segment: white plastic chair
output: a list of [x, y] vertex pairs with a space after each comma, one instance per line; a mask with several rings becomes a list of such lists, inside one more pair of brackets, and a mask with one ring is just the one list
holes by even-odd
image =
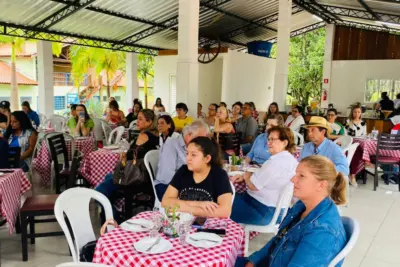
[[342, 149], [343, 150], [349, 149], [348, 148], [353, 142], [353, 138], [350, 136], [342, 136], [340, 137], [333, 142], [337, 144], [340, 143], [340, 145]]
[[250, 232], [253, 231], [264, 233], [272, 233], [276, 235], [279, 229], [279, 225], [280, 225], [277, 221], [282, 209], [283, 209], [283, 213], [281, 219], [282, 220], [286, 215], [292, 199], [293, 193], [293, 183], [289, 182], [284, 188], [281, 193], [275, 208], [275, 212], [271, 221], [268, 225], [256, 225], [244, 224], [245, 236], [245, 253], [247, 257], [249, 242]]
[[109, 145], [108, 142], [109, 137], [112, 130], [111, 128], [106, 121], [100, 120], [102, 121], [100, 121], [104, 137], [105, 142]]
[[159, 117], [164, 115], [168, 115], [171, 116], [170, 113], [166, 112], [158, 112], [156, 115]]
[[233, 183], [230, 181], [231, 186], [233, 194], [232, 192], [232, 204], [233, 204], [236, 192], [236, 189]]
[[39, 117], [40, 125], [46, 125], [44, 124], [47, 119], [47, 118], [44, 114], [40, 113], [37, 113]]
[[56, 265], [56, 267], [109, 267], [109, 265], [100, 264], [85, 262], [71, 262], [67, 263], [64, 263]]
[[341, 219], [342, 222], [346, 233], [347, 241], [346, 245], [340, 252], [331, 262], [328, 267], [334, 267], [342, 260], [348, 255], [355, 245], [358, 239], [360, 231], [360, 227], [358, 221], [349, 217], [342, 216]]
[[[74, 262], [79, 262], [79, 255], [83, 246], [89, 242], [96, 240], [91, 221], [89, 210], [89, 205], [92, 198], [100, 203], [104, 207], [106, 219], [113, 219], [113, 214], [110, 201], [102, 194], [92, 189], [83, 188], [75, 187], [77, 188], [72, 188], [65, 191], [57, 198], [54, 209], [55, 216], [67, 239], [68, 243]], [[66, 222], [66, 217], [68, 218], [75, 241], [74, 243], [69, 229]], [[106, 230], [110, 231], [114, 228], [112, 225], [108, 225]]]
[[135, 120], [130, 123], [128, 128], [130, 129], [135, 128], [136, 128], [137, 120]]
[[356, 151], [358, 146], [359, 146], [359, 143], [354, 143], [352, 144], [345, 149], [344, 150], [343, 152], [346, 153], [347, 151], [347, 157], [348, 163], [350, 166], [353, 157]]
[[56, 115], [51, 115], [45, 122], [43, 125], [46, 126], [48, 126], [49, 122], [51, 125], [51, 129], [52, 127], [55, 131], [62, 132], [66, 124], [66, 118], [62, 117], [64, 116]]
[[292, 132], [295, 138], [295, 142], [296, 146], [303, 146], [304, 144], [304, 136], [298, 132], [297, 131], [293, 131], [292, 129]]
[[104, 136], [102, 124], [103, 123], [107, 124], [108, 123], [104, 120], [100, 118], [95, 118], [93, 119], [94, 123], [94, 127], [93, 131], [94, 135], [96, 141], [104, 141]]
[[159, 158], [159, 150], [152, 150], [148, 152], [147, 152], [144, 158], [144, 162], [147, 170], [149, 174], [153, 189], [155, 197], [154, 207], [160, 208], [161, 204], [161, 200], [158, 199], [156, 191], [154, 182], [156, 178], [155, 175], [157, 174]]
[[[110, 145], [114, 144], [118, 144], [121, 140], [125, 130], [125, 127], [123, 126], [119, 126], [110, 132], [110, 134], [108, 138], [107, 144]], [[115, 135], [115, 139], [114, 137]]]

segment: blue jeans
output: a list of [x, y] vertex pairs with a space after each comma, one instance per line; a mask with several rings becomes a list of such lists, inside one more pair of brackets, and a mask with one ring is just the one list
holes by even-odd
[[244, 156], [248, 154], [250, 151], [252, 147], [252, 143], [246, 143], [248, 144], [243, 144], [241, 145], [242, 151]]
[[269, 224], [273, 217], [275, 211], [275, 207], [269, 207], [261, 203], [252, 197], [246, 192], [243, 194], [236, 194], [233, 204], [232, 209], [231, 219], [236, 222], [239, 223], [258, 225], [265, 225]]
[[168, 187], [168, 185], [160, 183], [160, 184], [155, 185], [156, 195], [157, 193], [157, 197], [161, 203], [163, 196], [165, 193]]
[[244, 257], [239, 257], [236, 259], [235, 266], [236, 267], [246, 267], [244, 266], [248, 263], [248, 259]]
[[[113, 197], [114, 195], [117, 190], [117, 186], [113, 184], [113, 177], [112, 173], [108, 173], [105, 177], [103, 182], [98, 185], [95, 189], [97, 191], [101, 193], [107, 197], [110, 201], [112, 205]], [[117, 211], [114, 206], [113, 204], [112, 206], [114, 219], [118, 221], [119, 216]], [[100, 204], [102, 210], [100, 215], [101, 217], [102, 223], [104, 223], [106, 218], [105, 217], [105, 213], [103, 208]]]

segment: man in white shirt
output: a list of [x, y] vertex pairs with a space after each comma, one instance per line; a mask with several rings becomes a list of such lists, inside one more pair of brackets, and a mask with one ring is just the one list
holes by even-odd
[[303, 108], [300, 106], [298, 105], [294, 107], [293, 106], [291, 114], [292, 112], [292, 114], [288, 116], [285, 122], [285, 125], [294, 131], [299, 132], [303, 124], [304, 126], [305, 122], [304, 119], [302, 116]]

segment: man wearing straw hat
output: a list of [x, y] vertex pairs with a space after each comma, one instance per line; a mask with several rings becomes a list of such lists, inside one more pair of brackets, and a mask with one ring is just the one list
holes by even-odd
[[313, 116], [310, 120], [308, 125], [302, 126], [308, 130], [308, 138], [310, 141], [309, 143], [305, 144], [301, 152], [300, 160], [306, 157], [313, 155], [320, 155], [324, 156], [328, 158], [335, 164], [336, 170], [346, 176], [350, 175], [349, 174], [349, 165], [347, 160], [344, 154], [339, 146], [327, 138], [328, 134], [331, 130], [325, 118], [317, 116]]

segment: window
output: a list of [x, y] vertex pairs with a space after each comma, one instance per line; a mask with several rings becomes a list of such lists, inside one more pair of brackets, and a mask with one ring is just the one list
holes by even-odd
[[176, 94], [177, 96], [176, 87], [176, 74], [170, 74], [169, 91], [169, 104], [171, 113], [173, 113], [175, 112], [176, 100]]
[[32, 97], [28, 96], [30, 97], [20, 97], [20, 101], [21, 105], [24, 101], [30, 102], [28, 103], [32, 104]]
[[377, 102], [380, 100], [382, 91], [383, 92], [387, 92], [390, 99], [395, 99], [397, 94], [400, 93], [400, 80], [382, 79], [369, 79], [366, 83], [365, 95], [364, 100], [366, 102]]
[[3, 101], [10, 101], [10, 97], [0, 97], [0, 102]]
[[67, 104], [79, 104], [78, 94], [67, 94]]
[[120, 96], [116, 96], [114, 97], [117, 102], [120, 102], [121, 101], [121, 97]]
[[65, 109], [65, 96], [54, 96], [54, 109], [57, 110], [61, 110]]

